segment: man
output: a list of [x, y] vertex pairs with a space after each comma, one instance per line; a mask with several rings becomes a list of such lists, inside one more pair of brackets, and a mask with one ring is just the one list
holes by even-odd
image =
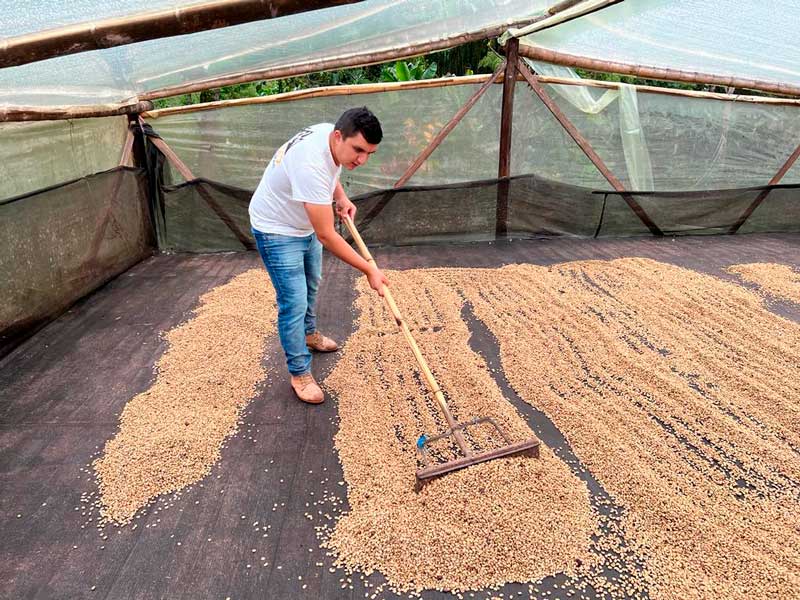
[[371, 287], [381, 294], [387, 279], [376, 266], [365, 261], [335, 230], [332, 203], [336, 201], [336, 211], [340, 217], [354, 217], [356, 208], [346, 195], [339, 180], [342, 165], [351, 170], [365, 164], [382, 139], [382, 130], [378, 120], [366, 107], [345, 110], [335, 124], [323, 123], [305, 128], [278, 149], [266, 169], [249, 205], [250, 220], [258, 249], [274, 286], [277, 296], [279, 337], [285, 354], [292, 387], [300, 400], [316, 405], [324, 401], [323, 393], [311, 374], [311, 349], [324, 352], [338, 350], [337, 343], [319, 332], [316, 327], [316, 298], [321, 277], [322, 247], [365, 274]]

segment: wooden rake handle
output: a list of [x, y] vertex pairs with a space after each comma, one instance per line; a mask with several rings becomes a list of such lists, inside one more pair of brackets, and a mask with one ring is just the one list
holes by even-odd
[[[382, 291], [384, 300], [399, 328], [402, 332], [411, 349], [429, 388], [435, 397], [451, 428], [455, 427], [456, 423], [451, 414], [442, 391], [419, 348], [406, 322], [403, 318], [391, 293], [387, 286], [383, 286]], [[373, 265], [377, 265], [350, 217], [346, 215], [343, 219], [362, 257]]]

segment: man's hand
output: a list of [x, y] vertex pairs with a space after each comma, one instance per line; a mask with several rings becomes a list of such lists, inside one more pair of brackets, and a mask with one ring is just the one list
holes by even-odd
[[340, 218], [344, 219], [345, 217], [349, 217], [351, 220], [354, 219], [357, 209], [355, 205], [346, 197], [341, 197], [336, 200], [336, 212]]
[[304, 207], [314, 230], [319, 240], [325, 248], [339, 258], [357, 269], [366, 275], [372, 288], [382, 295], [383, 286], [388, 284], [388, 280], [375, 265], [368, 262], [353, 249], [335, 230], [333, 212], [329, 205], [304, 203]]
[[336, 185], [334, 191], [333, 198], [336, 204], [336, 212], [340, 218], [344, 219], [346, 216], [353, 220], [356, 213], [356, 207], [349, 199], [340, 181], [337, 179]]
[[388, 286], [388, 280], [379, 268], [373, 265], [372, 269], [366, 274], [370, 285], [380, 296], [383, 296], [383, 286]]

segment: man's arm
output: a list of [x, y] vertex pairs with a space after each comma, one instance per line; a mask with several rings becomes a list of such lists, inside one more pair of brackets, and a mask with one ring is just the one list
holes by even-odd
[[335, 230], [333, 215], [330, 205], [324, 204], [313, 204], [307, 202], [303, 204], [312, 226], [318, 238], [325, 248], [340, 259], [364, 273], [367, 277], [371, 287], [377, 291], [379, 295], [383, 295], [383, 286], [388, 284], [388, 280], [378, 268], [361, 257]]

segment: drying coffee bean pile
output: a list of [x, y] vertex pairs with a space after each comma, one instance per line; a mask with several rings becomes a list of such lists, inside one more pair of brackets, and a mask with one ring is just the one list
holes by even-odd
[[628, 513], [626, 523], [627, 540], [647, 559], [651, 598], [797, 598], [800, 583], [800, 326], [766, 311], [756, 295], [739, 286], [706, 275], [645, 259], [569, 263], [552, 267], [510, 266], [494, 272], [473, 270], [460, 276], [466, 299], [499, 340], [504, 371], [519, 395], [546, 412], [568, 439], [576, 453]]
[[[757, 295], [733, 283], [643, 258], [567, 263], [550, 267], [510, 266], [499, 269], [438, 269], [392, 273], [392, 288], [460, 420], [483, 413], [498, 417], [518, 440], [525, 427], [494, 386], [481, 359], [469, 350], [460, 311], [466, 301], [498, 340], [504, 373], [518, 394], [546, 414], [564, 434], [574, 452], [621, 508], [625, 543], [643, 560], [641, 578], [649, 598], [800, 598], [800, 325], [766, 311]], [[341, 425], [336, 440], [344, 468], [351, 511], [339, 521], [328, 544], [350, 568], [380, 569], [397, 588], [475, 588], [510, 581], [533, 581], [598, 558], [588, 553], [588, 537], [597, 524], [588, 509], [585, 487], [545, 448], [540, 460], [517, 459], [494, 461], [450, 475], [413, 494], [414, 442], [418, 435], [443, 428], [420, 380], [414, 374], [412, 357], [394, 324], [372, 293], [361, 285], [358, 330], [348, 341], [341, 361], [326, 383], [340, 400]], [[644, 594], [644, 590], [610, 590], [610, 597]]]
[[[396, 589], [476, 589], [511, 581], [535, 581], [553, 572], [573, 573], [578, 565], [589, 565], [598, 559], [588, 550], [598, 521], [590, 510], [587, 488], [547, 447], [542, 448], [541, 459], [518, 457], [487, 462], [428, 483], [418, 495], [414, 490], [417, 463], [415, 443], [421, 433], [434, 434], [443, 430], [445, 421], [417, 373], [413, 355], [375, 294], [363, 286], [356, 305], [360, 312], [356, 333], [349, 338], [340, 361], [325, 383], [339, 400], [340, 429], [335, 439], [348, 485], [349, 512], [339, 521], [328, 543], [347, 567], [381, 571]], [[499, 392], [483, 359], [468, 348], [469, 330], [459, 317], [461, 299], [454, 290], [423, 270], [391, 274], [393, 293], [404, 301], [401, 309], [448, 400], [457, 422], [485, 415], [495, 418], [515, 442], [533, 436], [521, 417]], [[485, 425], [467, 433], [484, 450], [501, 443]]]
[[730, 266], [727, 271], [738, 275], [747, 281], [758, 285], [762, 291], [772, 296], [782, 299], [800, 303], [800, 271], [794, 270], [788, 265], [769, 263], [751, 263]]
[[179, 490], [203, 478], [219, 458], [221, 445], [236, 429], [240, 412], [254, 394], [256, 385], [266, 377], [261, 362], [266, 337], [275, 333], [276, 313], [274, 293], [264, 269], [253, 269], [204, 294], [191, 319], [171, 330], [164, 337], [169, 346], [156, 365], [156, 377], [150, 388], [129, 401], [121, 414], [119, 432], [106, 443], [103, 454], [94, 464], [101, 493], [102, 515], [105, 519], [123, 524], [129, 522], [137, 511], [155, 497]]

